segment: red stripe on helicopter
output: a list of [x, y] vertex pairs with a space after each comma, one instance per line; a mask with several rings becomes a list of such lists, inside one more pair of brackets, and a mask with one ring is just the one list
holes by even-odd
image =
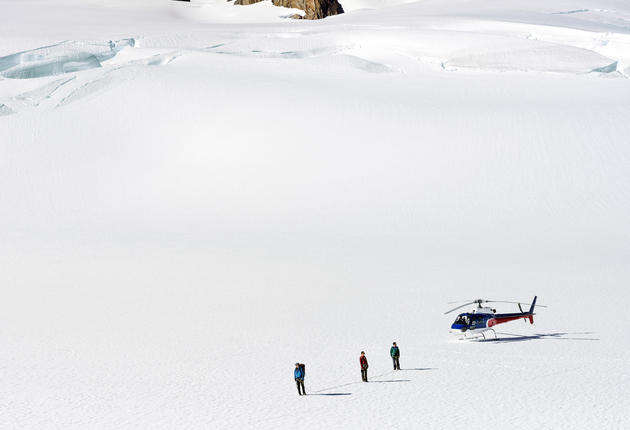
[[507, 317], [500, 318], [502, 317], [494, 318], [488, 320], [487, 327], [491, 327], [495, 325], [508, 322], [513, 321], [518, 319], [529, 318], [529, 315], [523, 315], [519, 316]]

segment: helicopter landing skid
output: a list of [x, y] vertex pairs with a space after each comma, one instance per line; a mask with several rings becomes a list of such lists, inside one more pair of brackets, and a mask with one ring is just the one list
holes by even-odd
[[495, 339], [498, 339], [498, 337], [495, 331], [495, 330], [490, 328], [490, 329], [469, 336], [466, 332], [463, 337], [459, 338], [459, 340], [470, 340], [477, 339], [482, 336], [484, 340], [488, 340], [488, 337], [486, 337], [485, 332], [488, 331], [492, 331]]
[[[490, 329], [487, 331], [492, 331], [494, 335], [495, 339], [498, 339], [497, 335], [494, 329]], [[481, 333], [485, 341], [487, 339], [485, 335], [485, 332], [483, 332]]]

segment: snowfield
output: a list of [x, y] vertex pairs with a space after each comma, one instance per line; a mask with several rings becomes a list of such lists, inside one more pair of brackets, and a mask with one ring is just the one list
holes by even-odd
[[[475, 425], [526, 429], [630, 428], [630, 339], [626, 330], [630, 291], [630, 3], [619, 0], [420, 0], [344, 0], [345, 14], [318, 21], [288, 20], [296, 10], [273, 7], [268, 1], [245, 7], [221, 0], [178, 2], [155, 0], [0, 0], [0, 367], [0, 427], [4, 429], [225, 428], [278, 429], [465, 429]], [[498, 341], [461, 341], [448, 332], [455, 314], [444, 315], [449, 301], [481, 298], [530, 302], [536, 294], [548, 308], [538, 308], [534, 325], [517, 321], [497, 327]], [[306, 397], [298, 397], [292, 375], [295, 361], [306, 363]], [[388, 353], [393, 340], [401, 347], [401, 371], [393, 372]], [[370, 384], [360, 382], [359, 351], [368, 353]], [[513, 313], [515, 305], [501, 304], [496, 310]]]

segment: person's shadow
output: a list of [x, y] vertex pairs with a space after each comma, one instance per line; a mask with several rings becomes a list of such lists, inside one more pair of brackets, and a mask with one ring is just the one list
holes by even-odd
[[[306, 395], [338, 396], [345, 396], [350, 395], [353, 393], [341, 392], [329, 393], [325, 393], [324, 391], [336, 389], [343, 387], [347, 387], [353, 385], [364, 384], [360, 381], [354, 381], [347, 383], [338, 385], [318, 390], [314, 392]], [[399, 379], [377, 380], [371, 379], [368, 383], [389, 383], [410, 382], [410, 379]], [[419, 371], [436, 370], [436, 368], [405, 368], [400, 371]], [[379, 378], [389, 376], [395, 373], [397, 371], [390, 371], [385, 373], [373, 376], [372, 378]]]
[[400, 370], [406, 371], [410, 371], [408, 370], [415, 371], [424, 371], [431, 370], [435, 370], [438, 368], [403, 368]]

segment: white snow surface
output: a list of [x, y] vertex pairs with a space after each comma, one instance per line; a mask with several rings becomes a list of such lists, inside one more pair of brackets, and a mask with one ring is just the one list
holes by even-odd
[[[228, 429], [464, 429], [477, 425], [529, 429], [630, 428], [630, 338], [627, 333], [630, 281], [630, 2], [618, 0], [422, 0], [344, 0], [345, 14], [318, 21], [288, 20], [296, 11], [261, 3], [245, 7], [222, 1], [0, 0], [0, 365], [0, 427], [4, 429]], [[460, 341], [447, 331], [455, 315], [444, 315], [449, 301], [480, 298], [529, 301], [536, 295], [549, 307], [537, 310], [534, 326], [520, 321], [498, 326], [498, 341]], [[295, 361], [306, 363], [306, 397], [298, 397], [292, 375]], [[391, 372], [390, 342], [399, 342], [403, 371]], [[360, 383], [359, 351], [368, 355], [370, 383]], [[515, 312], [515, 305], [496, 304], [498, 311]]]

